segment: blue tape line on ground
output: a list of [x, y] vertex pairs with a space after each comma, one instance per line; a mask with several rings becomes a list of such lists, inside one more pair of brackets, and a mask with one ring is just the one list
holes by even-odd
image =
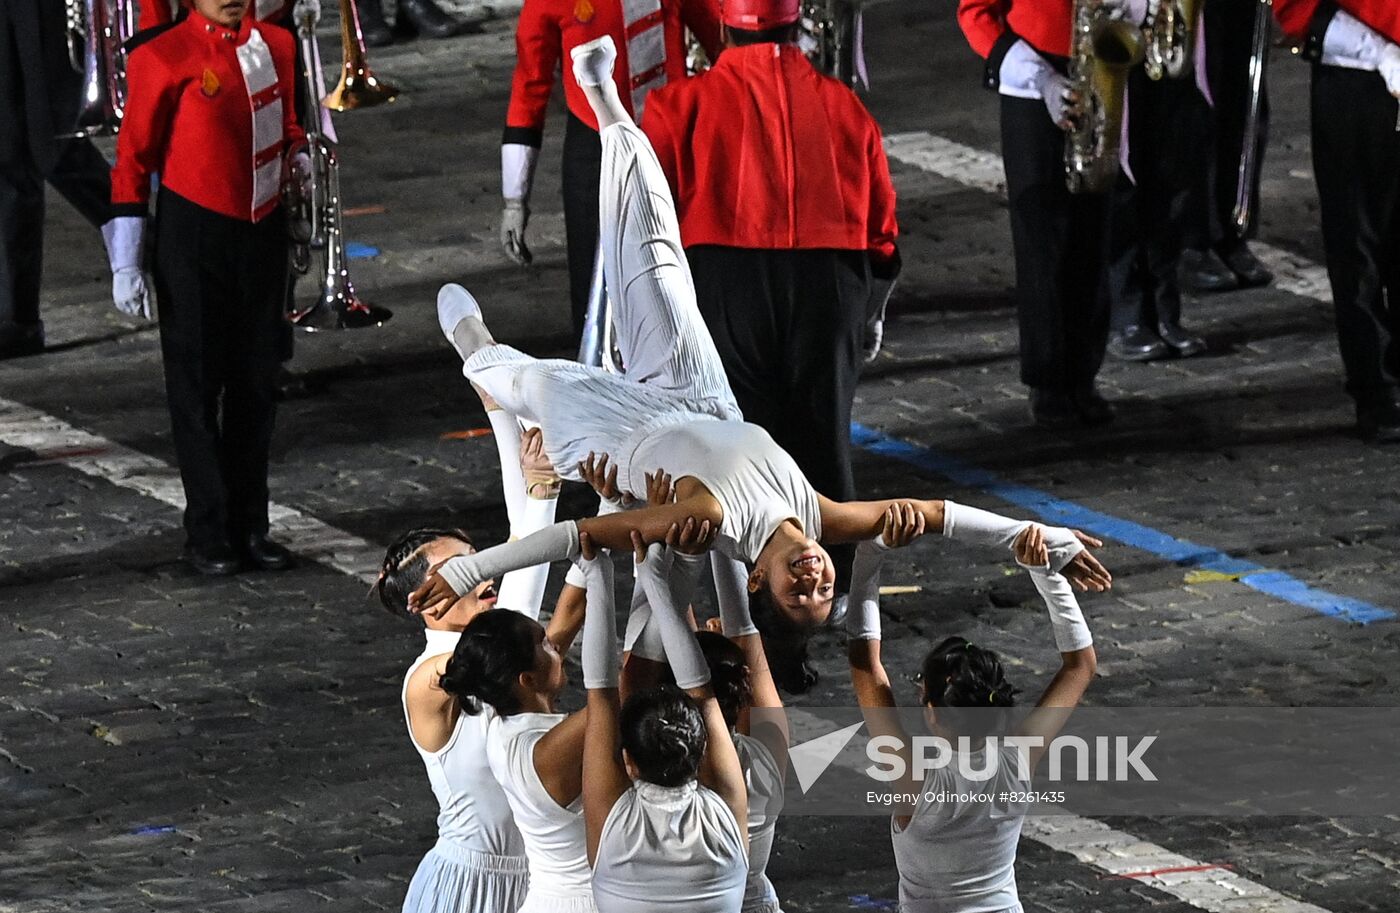
[[346, 242], [344, 250], [347, 259], [355, 260], [360, 259], [368, 259], [376, 257], [380, 255], [380, 249], [371, 245], [355, 242]]
[[1043, 491], [1006, 481], [997, 475], [954, 458], [887, 435], [858, 423], [851, 423], [853, 443], [870, 452], [898, 460], [942, 476], [963, 487], [974, 488], [1031, 511], [1057, 525], [1070, 526], [1106, 538], [1110, 538], [1184, 566], [1238, 576], [1239, 582], [1261, 593], [1330, 616], [1361, 624], [1396, 618], [1395, 612], [1363, 601], [1317, 589], [1284, 572], [1232, 557], [1216, 549], [1186, 541], [1131, 521], [1107, 515], [1055, 497]]

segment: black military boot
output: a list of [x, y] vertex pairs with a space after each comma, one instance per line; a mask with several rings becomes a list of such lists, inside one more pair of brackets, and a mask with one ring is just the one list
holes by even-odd
[[382, 4], [382, 0], [357, 0], [361, 33], [366, 45], [370, 47], [382, 47], [393, 43], [394, 35], [384, 16]]

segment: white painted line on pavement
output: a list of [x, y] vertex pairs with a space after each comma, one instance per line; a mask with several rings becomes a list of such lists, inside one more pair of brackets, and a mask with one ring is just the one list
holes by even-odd
[[[923, 131], [886, 135], [885, 144], [887, 157], [972, 188], [1001, 196], [1005, 196], [1006, 186], [1002, 156], [981, 150]], [[1302, 256], [1256, 241], [1251, 241], [1250, 246], [1258, 258], [1276, 274], [1273, 287], [1320, 302], [1332, 303], [1326, 268]]]
[[[0, 442], [30, 451], [81, 472], [154, 499], [182, 511], [186, 505], [178, 471], [165, 462], [73, 426], [57, 418], [0, 397]], [[335, 528], [296, 509], [273, 502], [269, 504], [269, 521], [278, 539], [299, 555], [324, 564], [370, 584], [377, 578], [384, 548]]]

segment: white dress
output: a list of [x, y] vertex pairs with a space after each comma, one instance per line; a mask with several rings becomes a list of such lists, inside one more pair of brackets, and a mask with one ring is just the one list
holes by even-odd
[[744, 913], [780, 913], [779, 899], [766, 871], [773, 844], [777, 820], [784, 805], [783, 770], [765, 744], [759, 740], [743, 733], [734, 733], [734, 741], [747, 786], [748, 806], [749, 869], [742, 909]]
[[[418, 745], [409, 726], [409, 737], [422, 759], [439, 806], [437, 842], [421, 862], [412, 879], [403, 906], [404, 913], [515, 913], [525, 898], [528, 880], [524, 843], [515, 823], [505, 794], [491, 774], [484, 755], [491, 710], [473, 716], [462, 712], [446, 745], [432, 753]], [[460, 635], [456, 632], [426, 630], [427, 646], [405, 675], [402, 697], [407, 722], [407, 686], [410, 678], [424, 662], [453, 650]]]
[[[1008, 745], [1003, 750], [997, 774], [990, 780], [974, 781], [967, 778], [952, 765], [930, 771], [908, 825], [901, 829], [892, 821], [892, 842], [900, 879], [900, 913], [1022, 913], [1014, 871], [1018, 843], [1027, 809], [1024, 804], [1004, 802], [928, 802], [931, 793], [985, 793], [993, 796], [1002, 791], [1024, 791], [1028, 785], [1014, 776], [1018, 768], [1017, 749]], [[969, 766], [975, 770], [984, 768], [978, 752], [970, 759]]]
[[596, 909], [593, 900], [581, 795], [567, 807], [561, 807], [546, 791], [539, 778], [533, 759], [535, 746], [544, 735], [565, 718], [566, 714], [520, 713], [505, 717], [493, 716], [487, 735], [486, 756], [491, 772], [504, 791], [523, 839], [530, 877], [529, 890], [519, 913], [590, 913]]
[[695, 913], [739, 913], [744, 897], [748, 863], [738, 822], [719, 795], [693, 781], [678, 787], [664, 787], [638, 780], [616, 802], [605, 821], [600, 837], [593, 877], [594, 894], [600, 913], [640, 913], [668, 909]]

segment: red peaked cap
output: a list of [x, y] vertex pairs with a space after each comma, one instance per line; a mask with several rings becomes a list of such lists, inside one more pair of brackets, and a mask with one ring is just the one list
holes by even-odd
[[790, 24], [797, 21], [800, 16], [800, 0], [722, 0], [721, 9], [721, 20], [726, 26], [749, 31], [761, 31]]

